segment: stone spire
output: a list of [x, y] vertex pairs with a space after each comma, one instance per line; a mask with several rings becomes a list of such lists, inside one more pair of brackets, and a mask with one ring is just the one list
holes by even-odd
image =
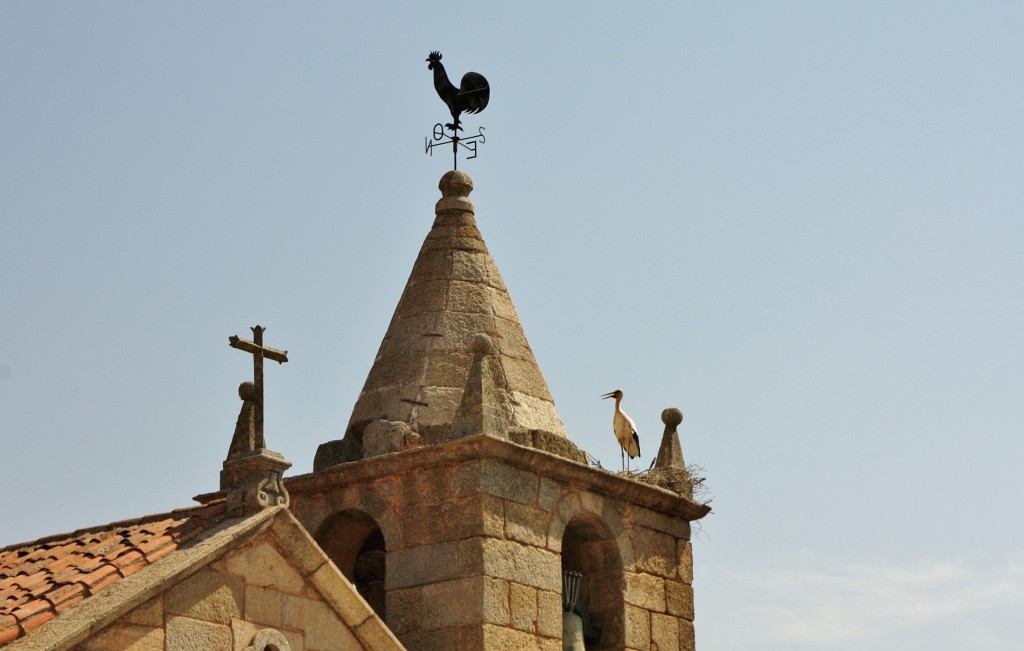
[[485, 335], [481, 334], [473, 339], [471, 345], [474, 355], [463, 395], [453, 423], [452, 438], [460, 438], [481, 434], [486, 434], [502, 438], [508, 437], [504, 411], [499, 399], [491, 370], [490, 357], [494, 351], [493, 342]]
[[702, 483], [704, 479], [691, 476], [685, 464], [679, 438], [678, 427], [683, 421], [683, 412], [677, 408], [667, 408], [662, 411], [661, 417], [665, 427], [657, 456], [652, 468], [641, 480], [673, 491], [692, 499], [694, 487]]
[[[506, 287], [475, 223], [475, 206], [468, 197], [474, 185], [466, 173], [454, 170], [444, 175], [439, 184], [442, 195], [435, 208], [435, 221], [425, 240], [350, 419], [344, 440], [323, 444], [318, 451], [314, 470], [365, 457], [367, 453], [363, 448], [362, 433], [374, 421], [403, 422], [422, 437], [424, 445], [449, 440], [476, 354], [471, 346], [474, 338], [483, 333], [492, 341], [493, 351], [488, 354], [497, 403], [505, 412], [503, 420], [513, 441], [556, 440], [556, 448], [569, 441], [545, 380], [536, 361]], [[512, 436], [516, 430], [524, 436]]]
[[668, 408], [662, 411], [661, 417], [665, 427], [654, 467], [660, 469], [672, 468], [681, 470], [685, 470], [685, 465], [678, 433], [678, 426], [683, 422], [683, 413], [677, 408]]

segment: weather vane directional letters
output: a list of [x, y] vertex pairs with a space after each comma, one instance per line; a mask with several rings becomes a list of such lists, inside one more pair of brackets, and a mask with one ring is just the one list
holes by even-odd
[[[456, 170], [459, 145], [473, 153], [467, 159], [475, 158], [477, 153], [477, 145], [485, 142], [484, 127], [479, 127], [477, 135], [466, 137], [458, 135], [462, 128], [459, 116], [463, 113], [479, 113], [487, 106], [489, 98], [489, 86], [487, 80], [477, 72], [467, 72], [462, 78], [460, 87], [456, 88], [450, 81], [441, 62], [442, 54], [436, 51], [430, 53], [427, 59], [429, 69], [433, 71], [435, 89], [450, 111], [453, 122], [444, 124], [436, 123], [433, 130], [433, 141], [429, 138], [425, 139], [425, 151], [432, 155], [433, 147], [452, 144], [454, 166]], [[445, 134], [445, 129], [450, 130], [452, 135]]]

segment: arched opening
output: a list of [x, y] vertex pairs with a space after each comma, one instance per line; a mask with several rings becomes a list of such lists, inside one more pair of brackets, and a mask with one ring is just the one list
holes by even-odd
[[372, 517], [360, 510], [350, 509], [339, 512], [327, 519], [314, 538], [328, 556], [356, 588], [360, 594], [381, 618], [385, 619], [385, 593], [386, 545], [382, 531]]
[[624, 642], [624, 573], [620, 552], [609, 528], [595, 514], [581, 513], [572, 518], [566, 527], [563, 535], [561, 558], [563, 572], [578, 572], [582, 574], [580, 593], [580, 599], [589, 613], [593, 626], [601, 629], [600, 641], [594, 644], [588, 643], [587, 649], [622, 649]]
[[290, 651], [290, 647], [286, 638], [278, 631], [274, 629], [261, 629], [254, 637], [252, 643], [245, 651]]

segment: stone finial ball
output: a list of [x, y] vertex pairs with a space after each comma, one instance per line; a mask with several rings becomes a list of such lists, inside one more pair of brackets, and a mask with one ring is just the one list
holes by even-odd
[[480, 333], [474, 336], [471, 342], [470, 347], [474, 353], [489, 354], [493, 352], [494, 348], [492, 340], [485, 334]]
[[254, 400], [256, 397], [256, 387], [253, 381], [247, 381], [240, 384], [238, 390], [239, 397], [243, 400]]
[[438, 186], [441, 191], [443, 197], [467, 197], [473, 189], [473, 184], [472, 179], [462, 171], [454, 170], [446, 173], [441, 179]]
[[661, 418], [664, 424], [671, 426], [677, 426], [682, 423], [684, 417], [682, 411], [675, 407], [664, 409], [661, 415]]

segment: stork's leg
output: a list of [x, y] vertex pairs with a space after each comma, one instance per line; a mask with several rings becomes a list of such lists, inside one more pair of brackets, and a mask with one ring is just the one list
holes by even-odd
[[620, 448], [620, 452], [622, 467], [625, 471], [626, 465], [625, 456], [625, 452], [624, 450]]

